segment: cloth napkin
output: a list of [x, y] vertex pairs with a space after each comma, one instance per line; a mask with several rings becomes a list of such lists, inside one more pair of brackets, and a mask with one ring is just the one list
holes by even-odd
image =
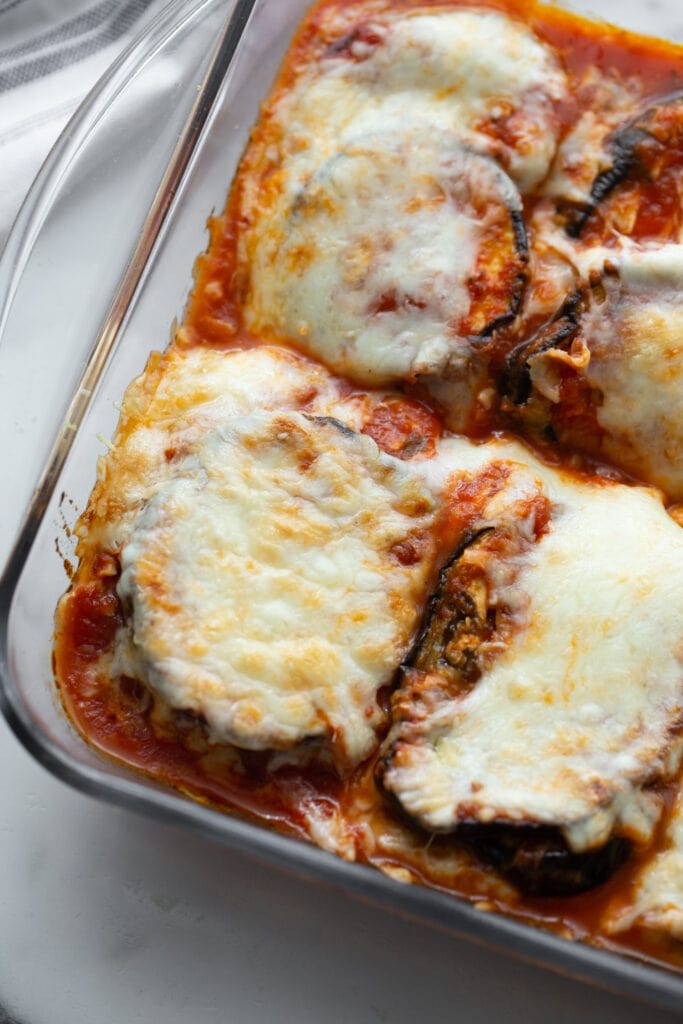
[[0, 253], [4, 246], [9, 230], [29, 186], [52, 145], [81, 101], [126, 44], [167, 4], [169, 0], [0, 0]]

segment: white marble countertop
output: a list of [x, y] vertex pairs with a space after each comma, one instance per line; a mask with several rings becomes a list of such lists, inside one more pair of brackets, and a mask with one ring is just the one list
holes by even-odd
[[3, 864], [0, 873], [0, 1024], [114, 1024], [163, 1020], [165, 1024], [297, 1022], [301, 1024], [423, 1024], [451, 1017], [468, 1024], [506, 1019], [506, 1024], [577, 1024], [638, 1024], [665, 1024], [678, 1016], [636, 1004], [404, 920], [330, 890], [252, 862], [212, 842], [99, 803], [66, 788], [34, 763], [0, 722], [0, 838]]
[[[116, 1024], [139, 1021], [257, 1024], [295, 1020], [301, 1024], [412, 1024], [450, 1017], [466, 1023], [484, 1021], [567, 1024], [665, 1022], [676, 1018], [480, 948], [248, 860], [212, 842], [96, 802], [63, 786], [34, 762], [0, 720], [0, 1024]], [[683, 39], [683, 11], [676, 0], [629, 0], [612, 6], [622, 24]]]

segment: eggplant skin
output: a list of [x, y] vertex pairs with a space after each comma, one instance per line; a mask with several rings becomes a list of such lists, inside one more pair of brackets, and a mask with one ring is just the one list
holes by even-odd
[[499, 391], [504, 398], [518, 408], [527, 405], [533, 392], [530, 370], [530, 362], [533, 357], [552, 349], [570, 350], [573, 340], [580, 334], [584, 317], [593, 309], [602, 305], [607, 297], [607, 287], [610, 280], [618, 279], [618, 270], [607, 261], [602, 270], [591, 270], [588, 280], [567, 297], [552, 319], [541, 326], [537, 332], [513, 348], [507, 355], [503, 369], [498, 380]]
[[566, 220], [565, 229], [570, 238], [579, 238], [590, 217], [621, 183], [631, 175], [636, 175], [648, 181], [655, 181], [658, 176], [658, 165], [668, 148], [680, 146], [683, 141], [683, 93], [677, 92], [638, 114], [613, 133], [608, 143], [610, 164], [595, 176], [587, 203], [568, 204], [564, 211]]
[[500, 392], [516, 406], [524, 406], [531, 396], [532, 386], [528, 361], [534, 356], [553, 348], [569, 348], [581, 325], [581, 317], [587, 305], [589, 288], [581, 288], [567, 298], [553, 319], [542, 327], [532, 338], [524, 340], [508, 354], [499, 384]]
[[421, 673], [438, 673], [442, 685], [446, 684], [453, 692], [462, 692], [475, 683], [482, 673], [477, 658], [477, 648], [492, 627], [482, 615], [474, 596], [459, 580], [459, 561], [465, 550], [491, 531], [491, 526], [477, 531], [467, 531], [439, 575], [438, 585], [427, 607], [422, 629], [407, 660], [401, 668], [401, 674], [404, 679], [416, 668]]
[[480, 859], [490, 864], [518, 888], [524, 895], [540, 897], [562, 897], [576, 895], [601, 885], [626, 861], [631, 851], [631, 844], [622, 837], [614, 836], [598, 849], [580, 853], [570, 851], [557, 830], [531, 825], [463, 826], [459, 833], [461, 840]]
[[[510, 281], [508, 296], [508, 309], [493, 317], [475, 336], [482, 340], [491, 337], [497, 330], [513, 321], [520, 311], [528, 282], [529, 264], [530, 259], [528, 237], [522, 212], [508, 204], [507, 209], [510, 219], [511, 230], [517, 266], [516, 272]], [[495, 262], [495, 252], [493, 256]]]

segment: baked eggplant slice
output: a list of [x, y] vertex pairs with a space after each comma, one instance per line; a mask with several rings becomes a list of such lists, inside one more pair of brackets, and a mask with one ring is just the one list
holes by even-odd
[[284, 195], [276, 213], [252, 235], [251, 281], [246, 318], [252, 330], [285, 335], [335, 370], [372, 386], [436, 375], [463, 376], [476, 351], [473, 339], [486, 337], [517, 314], [524, 286], [528, 258], [521, 199], [510, 178], [490, 159], [464, 147], [449, 133], [418, 129], [361, 136], [320, 167], [305, 187]]
[[[348, 31], [333, 41], [311, 80], [300, 83], [304, 100], [324, 105], [329, 116], [332, 96], [338, 101], [333, 108], [342, 133], [349, 119], [388, 124], [411, 117], [456, 133], [462, 141], [496, 158], [523, 192], [533, 188], [545, 177], [554, 154], [560, 125], [554, 105], [567, 96], [567, 81], [556, 55], [522, 22], [495, 11], [471, 10], [447, 10], [415, 5], [409, 12], [379, 12], [359, 22], [351, 7]], [[365, 97], [363, 103], [353, 102], [358, 91]]]
[[672, 243], [653, 249], [621, 254], [588, 284], [570, 297], [554, 319], [509, 355], [502, 389], [511, 401], [513, 415], [534, 430], [550, 432], [550, 436], [588, 453], [607, 460], [646, 483], [661, 487], [674, 501], [683, 498], [683, 247]]
[[478, 849], [519, 884], [534, 892], [573, 892], [601, 881], [622, 860], [631, 843], [649, 843], [663, 803], [652, 786], [677, 771], [682, 748], [677, 736], [683, 716], [683, 612], [672, 595], [683, 592], [683, 535], [652, 490], [602, 481], [581, 480], [529, 460], [526, 466], [502, 462], [475, 473], [459, 494], [480, 495], [479, 508], [462, 543], [442, 574], [414, 651], [404, 668], [392, 701], [391, 726], [378, 767], [378, 783], [412, 821], [432, 833], [452, 833]]
[[329, 417], [290, 412], [257, 411], [195, 436], [174, 461], [173, 470], [139, 511], [121, 549], [118, 591], [127, 622], [117, 638], [114, 672], [141, 680], [171, 708], [202, 716], [212, 741], [250, 750], [290, 750], [313, 744], [343, 773], [354, 767], [373, 750], [384, 718], [376, 693], [390, 683], [412, 640], [436, 556], [431, 531], [436, 505], [429, 491], [404, 464], [381, 453], [373, 441]]
[[494, 158], [508, 172], [522, 193], [531, 190], [547, 176], [562, 127], [557, 107], [568, 95], [567, 77], [556, 54], [524, 22], [499, 12], [411, 5], [410, 10], [392, 11], [388, 5], [369, 13], [349, 4], [316, 12], [315, 37], [322, 44], [318, 59], [290, 73], [266, 114], [266, 122], [246, 156], [266, 177], [275, 168], [283, 168], [287, 175], [306, 165], [310, 172], [357, 136], [419, 123], [429, 131], [450, 131], [463, 143]]
[[[679, 239], [683, 224], [680, 199], [683, 170], [683, 93], [679, 92], [660, 101], [634, 116], [612, 133], [606, 144], [607, 161], [593, 181], [588, 201], [569, 209], [567, 229], [570, 236], [577, 238], [591, 225], [605, 235], [615, 228], [620, 234], [642, 238]], [[595, 224], [596, 214], [602, 218], [602, 226]]]

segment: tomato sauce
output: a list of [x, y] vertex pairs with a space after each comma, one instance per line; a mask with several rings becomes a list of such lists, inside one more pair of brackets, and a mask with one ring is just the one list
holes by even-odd
[[413, 399], [388, 398], [376, 405], [361, 431], [373, 439], [380, 448], [389, 454], [402, 459], [409, 459], [418, 456], [432, 458], [436, 451], [436, 443], [442, 431], [442, 424], [434, 412], [421, 403]]
[[[56, 642], [55, 668], [65, 706], [71, 718], [87, 741], [108, 755], [212, 807], [256, 821], [300, 839], [309, 839], [306, 821], [314, 809], [319, 818], [339, 811], [354, 831], [355, 803], [374, 804], [368, 818], [376, 835], [401, 828], [406, 834], [406, 856], [394, 850], [390, 856], [379, 856], [358, 824], [352, 858], [385, 869], [403, 869], [412, 880], [475, 902], [492, 900], [490, 888], [482, 884], [482, 872], [461, 864], [450, 885], [439, 872], [432, 874], [409, 853], [420, 833], [408, 823], [397, 823], [373, 782], [375, 757], [343, 783], [332, 772], [318, 766], [283, 768], [267, 771], [268, 753], [213, 749], [208, 743], [186, 742], [181, 717], [169, 729], [154, 722], [152, 703], [145, 686], [125, 678], [115, 687], [96, 656], [107, 655], [113, 639], [111, 624], [121, 618], [110, 580], [76, 585], [61, 603]], [[612, 940], [601, 935], [601, 922], [607, 912], [624, 902], [639, 868], [653, 848], [633, 856], [607, 883], [584, 894], [563, 898], [507, 898], [493, 894], [492, 908], [567, 936], [630, 953], [656, 958], [683, 969], [683, 949], [672, 943], [662, 944], [662, 938], [636, 930]], [[447, 854], [452, 841], [444, 836], [431, 838], [437, 866], [440, 852]], [[660, 825], [654, 850], [663, 845], [666, 815]], [[500, 485], [502, 478], [490, 476], [489, 493]], [[673, 789], [667, 795], [671, 805]]]

